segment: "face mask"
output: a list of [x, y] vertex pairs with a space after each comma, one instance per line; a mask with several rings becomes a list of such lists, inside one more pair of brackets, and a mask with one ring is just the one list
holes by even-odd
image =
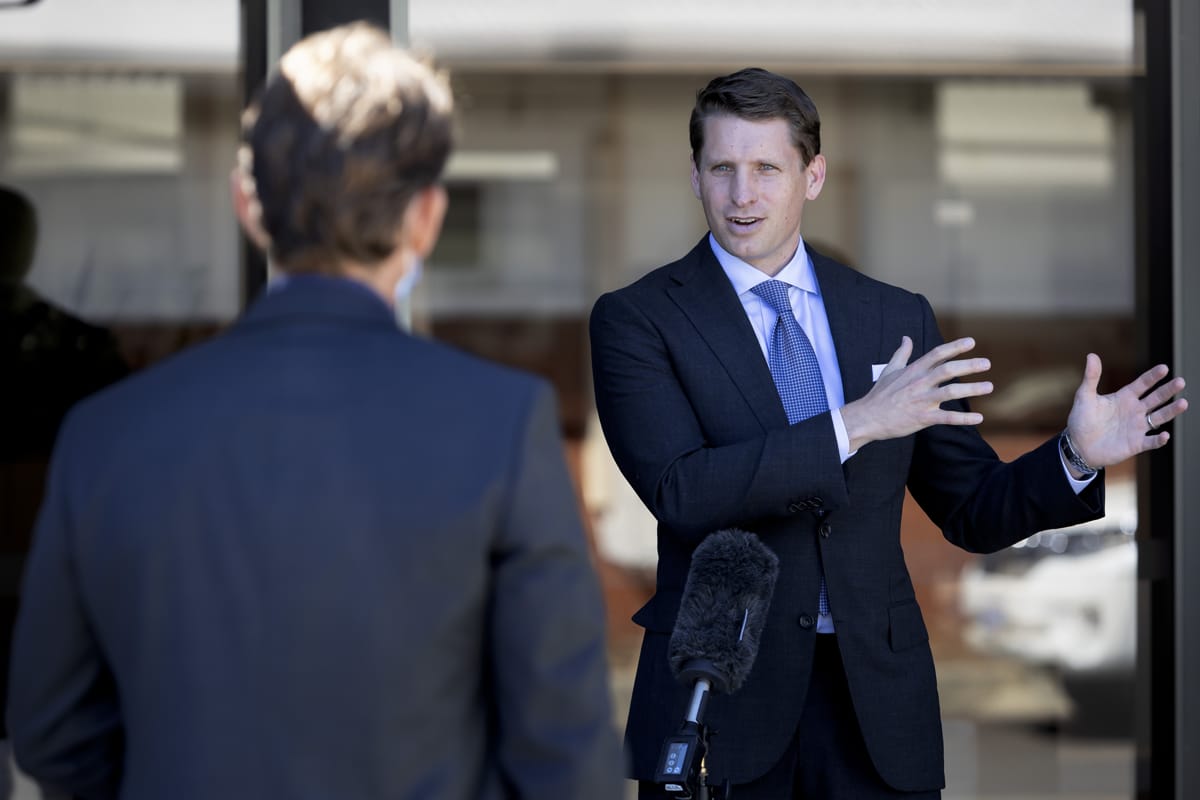
[[413, 262], [412, 267], [400, 279], [397, 283], [394, 290], [393, 296], [396, 303], [398, 305], [405, 301], [411, 294], [413, 290], [420, 280], [423, 273], [423, 262], [420, 258]]

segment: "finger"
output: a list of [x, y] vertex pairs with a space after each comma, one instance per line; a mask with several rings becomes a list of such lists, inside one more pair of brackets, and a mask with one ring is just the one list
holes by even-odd
[[1148, 422], [1152, 422], [1154, 428], [1160, 428], [1173, 420], [1188, 409], [1188, 404], [1186, 398], [1179, 398], [1173, 402], [1160, 408], [1153, 410], [1146, 415]]
[[940, 388], [939, 393], [942, 402], [949, 400], [956, 400], [965, 398], [982, 396], [992, 393], [994, 388], [992, 382], [987, 381], [962, 383], [958, 382], [948, 384]]
[[1157, 449], [1167, 444], [1170, 439], [1170, 433], [1165, 431], [1161, 431], [1153, 435], [1147, 435], [1144, 439], [1142, 446], [1142, 452]]
[[983, 422], [983, 415], [977, 412], [945, 411], [940, 412], [937, 420], [937, 424], [941, 424], [959, 426], [969, 426], [978, 425]]
[[984, 372], [990, 369], [990, 359], [980, 357], [972, 359], [963, 359], [947, 362], [939, 366], [931, 375], [939, 385], [959, 378]]
[[1169, 373], [1169, 368], [1164, 364], [1159, 364], [1147, 370], [1129, 384], [1129, 388], [1133, 390], [1140, 397], [1144, 395], [1163, 379]]
[[881, 378], [886, 375], [902, 370], [907, 364], [912, 352], [913, 344], [911, 338], [907, 336], [902, 336], [901, 344], [893, 354], [888, 363], [880, 374]]
[[1158, 387], [1154, 391], [1142, 398], [1146, 408], [1152, 410], [1164, 405], [1181, 392], [1186, 387], [1183, 379], [1178, 377], [1173, 380]]
[[969, 351], [975, 347], [975, 340], [971, 337], [964, 337], [950, 342], [944, 343], [932, 349], [914, 363], [920, 364], [927, 369], [933, 369], [937, 366]]

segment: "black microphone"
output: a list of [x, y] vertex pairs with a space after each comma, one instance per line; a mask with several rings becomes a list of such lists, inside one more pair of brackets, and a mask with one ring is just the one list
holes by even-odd
[[779, 569], [777, 556], [753, 534], [735, 528], [710, 533], [694, 551], [677, 616], [668, 647], [668, 659], [673, 675], [694, 689], [687, 716], [679, 733], [665, 741], [655, 780], [679, 798], [692, 798], [698, 790], [701, 762], [707, 748], [705, 730], [701, 720], [710, 690], [730, 694], [741, 688], [753, 667]]

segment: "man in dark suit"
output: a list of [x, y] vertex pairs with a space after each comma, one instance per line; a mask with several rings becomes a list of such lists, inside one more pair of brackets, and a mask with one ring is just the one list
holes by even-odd
[[944, 783], [940, 716], [928, 637], [900, 548], [900, 515], [906, 487], [951, 542], [974, 552], [995, 551], [1042, 529], [1080, 522], [1103, 514], [1103, 467], [1166, 443], [1170, 435], [1157, 430], [1186, 409], [1181, 378], [1163, 383], [1168, 368], [1158, 365], [1112, 395], [1098, 395], [1101, 361], [1091, 354], [1064, 432], [1012, 463], [1002, 463], [973, 427], [982, 420], [964, 401], [991, 391], [970, 338], [944, 343], [925, 298], [868, 278], [807, 248], [801, 237], [802, 206], [819, 195], [825, 176], [816, 107], [794, 81], [754, 68], [715, 79], [699, 93], [691, 119], [692, 183], [711, 231], [688, 255], [597, 301], [590, 321], [598, 412], [616, 463], [657, 519], [659, 557], [656, 593], [634, 618], [645, 630], [625, 738], [642, 798], [665, 796], [651, 782], [662, 743], [684, 718], [688, 692], [671, 676], [666, 651], [693, 549], [710, 531], [735, 526], [754, 531], [779, 555], [780, 573], [753, 670], [739, 694], [711, 699], [705, 719], [716, 732], [708, 764], [713, 782], [732, 781], [737, 799], [937, 798]]
[[244, 140], [233, 182], [239, 219], [284, 274], [229, 332], [95, 396], [76, 408], [61, 433], [27, 571], [15, 644], [9, 718], [17, 760], [34, 778], [83, 798], [605, 798], [620, 793], [619, 750], [608, 699], [601, 600], [562, 455], [553, 393], [540, 381], [403, 333], [394, 323], [393, 297], [434, 246], [447, 202], [438, 180], [451, 146], [451, 96], [441, 77], [392, 46], [385, 32], [360, 24], [315, 35], [294, 46], [244, 118]]

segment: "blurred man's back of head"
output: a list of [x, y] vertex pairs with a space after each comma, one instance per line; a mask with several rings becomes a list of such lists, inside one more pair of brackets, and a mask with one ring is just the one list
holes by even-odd
[[278, 71], [243, 115], [239, 167], [256, 192], [270, 257], [287, 272], [329, 272], [342, 262], [370, 265], [387, 258], [396, 247], [397, 229], [413, 196], [438, 182], [452, 147], [452, 95], [444, 77], [392, 44], [386, 33], [363, 22], [307, 37], [284, 55]]

